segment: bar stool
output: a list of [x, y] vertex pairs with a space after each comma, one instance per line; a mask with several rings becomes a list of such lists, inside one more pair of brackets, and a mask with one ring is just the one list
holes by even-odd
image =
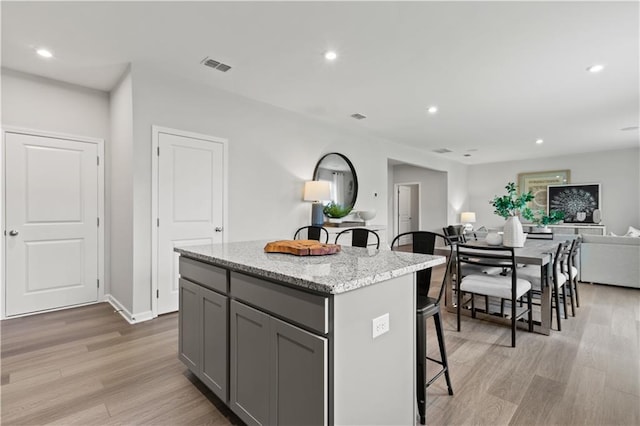
[[300, 239], [304, 239], [304, 232], [306, 231], [307, 235], [306, 239], [313, 240], [317, 240], [321, 242], [328, 243], [329, 235], [327, 229], [323, 227], [319, 226], [315, 226], [305, 226], [300, 228], [295, 232], [294, 236], [294, 240]]
[[[440, 302], [444, 293], [445, 285], [453, 256], [453, 245], [448, 245], [449, 249], [448, 259], [443, 280], [437, 298], [428, 297], [431, 279], [431, 268], [416, 272], [417, 292], [416, 321], [416, 339], [417, 351], [416, 355], [417, 365], [417, 398], [420, 423], [425, 425], [426, 395], [426, 389], [436, 380], [444, 374], [446, 380], [449, 396], [453, 394], [447, 359], [440, 308]], [[446, 241], [446, 236], [426, 231], [415, 231], [400, 234], [393, 239], [391, 246], [392, 251], [399, 248], [401, 239], [411, 238], [412, 253], [434, 254], [436, 238], [439, 237]], [[430, 316], [434, 318], [440, 353], [440, 360], [428, 357], [426, 353], [426, 322]], [[426, 376], [426, 359], [443, 366], [441, 370], [429, 380]]]

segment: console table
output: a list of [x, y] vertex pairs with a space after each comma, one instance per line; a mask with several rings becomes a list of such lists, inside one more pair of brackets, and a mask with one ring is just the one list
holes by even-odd
[[[606, 235], [606, 226], [593, 224], [592, 225], [586, 224], [581, 224], [561, 223], [563, 224], [549, 225], [547, 226], [552, 229], [555, 234], [578, 234], [601, 235]], [[533, 230], [537, 227], [534, 225], [523, 224], [524, 232], [536, 232]]]

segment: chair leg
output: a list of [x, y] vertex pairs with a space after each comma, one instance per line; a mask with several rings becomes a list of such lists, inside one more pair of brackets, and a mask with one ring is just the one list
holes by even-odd
[[561, 331], [561, 318], [560, 307], [559, 294], [559, 290], [557, 282], [554, 279], [553, 289], [554, 293], [554, 297], [556, 314], [557, 327], [558, 331]]
[[569, 284], [570, 296], [572, 315], [573, 316], [575, 317], [575, 300], [576, 302], [574, 287], [570, 278], [568, 281]]
[[533, 312], [532, 308], [533, 304], [531, 294], [529, 291], [527, 298], [528, 314], [528, 322], [529, 332], [533, 332]]
[[434, 319], [438, 341], [439, 341], [439, 347], [441, 359], [442, 362], [449, 395], [453, 395], [452, 386], [449, 371], [444, 337], [442, 321], [439, 310], [434, 316]]
[[570, 281], [573, 281], [573, 284], [575, 289], [576, 307], [580, 307], [579, 299], [578, 284], [577, 275]]
[[566, 299], [566, 282], [565, 285], [562, 286], [562, 300], [563, 304], [564, 318], [567, 319], [568, 319], [568, 313]]
[[425, 424], [426, 394], [426, 335], [425, 318], [420, 315], [416, 315], [416, 328], [417, 332], [416, 341], [417, 347], [416, 351], [417, 365], [417, 379], [416, 383], [417, 389], [417, 396], [418, 410], [421, 424]]
[[513, 298], [512, 296], [511, 305], [511, 321], [512, 347], [516, 347], [516, 303], [515, 294]]
[[457, 293], [456, 297], [457, 297], [456, 311], [457, 321], [457, 331], [460, 332], [461, 330], [461, 309], [462, 291], [458, 288], [456, 293]]
[[472, 318], [474, 318], [475, 320], [476, 316], [475, 297], [475, 294], [473, 293], [471, 293], [471, 300]]

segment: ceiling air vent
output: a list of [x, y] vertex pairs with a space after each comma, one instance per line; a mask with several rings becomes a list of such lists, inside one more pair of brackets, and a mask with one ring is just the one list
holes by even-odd
[[360, 120], [367, 118], [365, 115], [359, 113], [355, 113], [350, 116], [355, 119]]
[[209, 58], [210, 57], [206, 57], [201, 63], [206, 66], [210, 67], [222, 72], [226, 72], [231, 69], [231, 66]]
[[441, 149], [436, 149], [432, 151], [436, 153], [443, 154], [452, 152], [454, 151], [444, 148], [439, 148]]

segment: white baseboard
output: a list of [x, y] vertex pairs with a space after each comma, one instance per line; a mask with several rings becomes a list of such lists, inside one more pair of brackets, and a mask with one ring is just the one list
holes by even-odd
[[134, 324], [150, 320], [154, 318], [152, 311], [147, 311], [136, 314], [135, 315], [129, 312], [119, 301], [109, 294], [110, 295], [106, 295], [106, 301], [112, 305], [117, 312], [119, 312], [124, 319], [131, 324]]

